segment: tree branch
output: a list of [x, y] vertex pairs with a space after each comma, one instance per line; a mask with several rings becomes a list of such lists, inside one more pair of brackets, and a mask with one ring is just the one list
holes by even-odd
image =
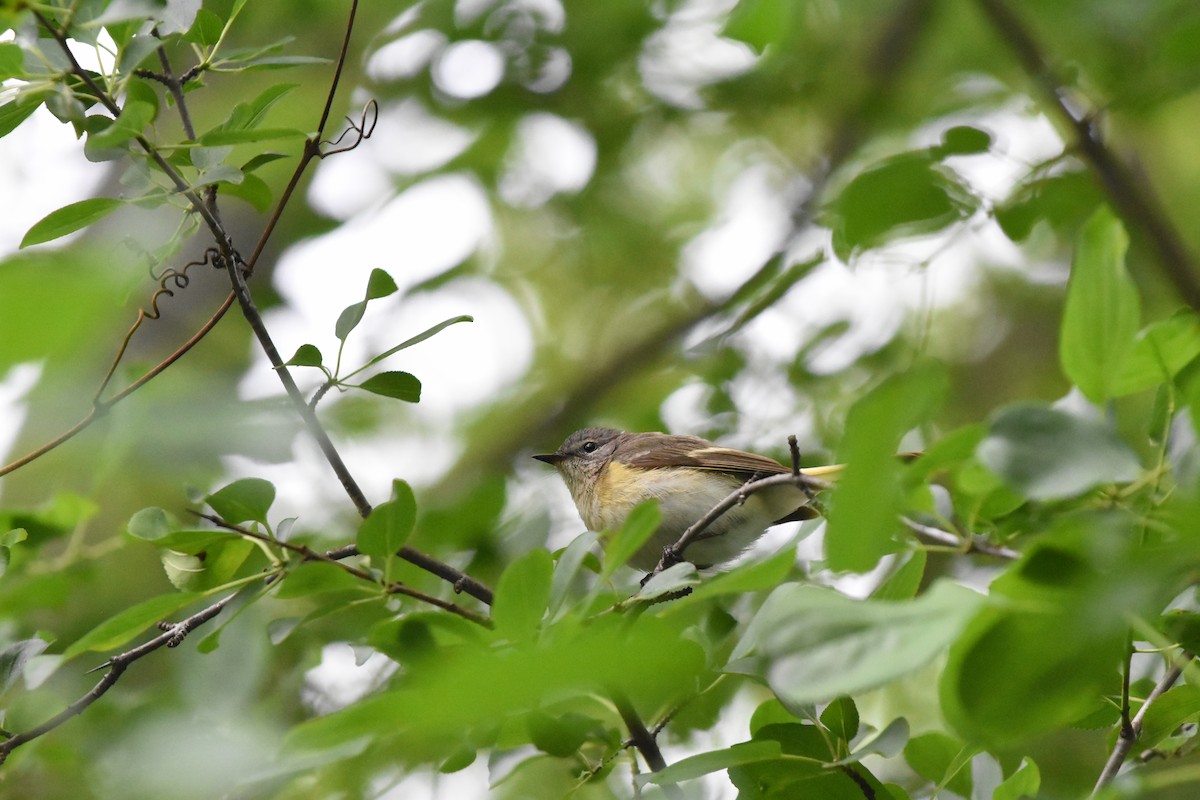
[[1142, 731], [1146, 713], [1155, 701], [1174, 685], [1181, 675], [1186, 664], [1195, 657], [1191, 652], [1183, 651], [1174, 664], [1165, 672], [1128, 725], [1122, 724], [1115, 746], [1098, 779], [1091, 796], [1095, 797], [1115, 778], [1131, 751]]
[[267, 544], [278, 546], [297, 554], [307, 561], [318, 561], [332, 565], [355, 577], [381, 587], [388, 593], [404, 595], [457, 615], [472, 622], [487, 628], [493, 627], [490, 620], [455, 604], [427, 594], [397, 581], [383, 582], [365, 570], [343, 562], [327, 553], [322, 553], [304, 545], [270, 537], [242, 526], [230, 523], [215, 515], [194, 511], [190, 512], [196, 516], [208, 521], [219, 527]]
[[901, 515], [900, 519], [903, 525], [921, 537], [936, 544], [952, 547], [965, 553], [978, 553], [1014, 561], [1022, 555], [1017, 551], [1010, 548], [991, 544], [984, 540], [972, 535], [960, 536], [938, 528], [921, 523], [909, 517]]
[[93, 688], [56, 715], [40, 725], [0, 741], [0, 766], [4, 763], [10, 753], [18, 747], [42, 736], [60, 726], [70, 719], [80, 714], [115, 685], [129, 665], [164, 646], [171, 648], [178, 646], [191, 631], [217, 616], [239, 593], [234, 592], [176, 624], [168, 625], [160, 624], [163, 633], [139, 646], [113, 657], [106, 662], [107, 672]]
[[[630, 701], [620, 691], [612, 691], [612, 700], [629, 732], [632, 745], [640, 752], [648, 767], [656, 773], [667, 766], [654, 735], [648, 730]], [[676, 784], [666, 783], [660, 786], [670, 800], [683, 800], [684, 796], [680, 788]]]
[[1200, 311], [1200, 285], [1196, 263], [1171, 219], [1149, 183], [1136, 178], [1133, 171], [1105, 144], [1088, 115], [1075, 113], [1066, 100], [1063, 81], [1057, 76], [1029, 30], [1003, 0], [978, 0], [979, 5], [999, 36], [1012, 50], [1022, 68], [1040, 88], [1054, 111], [1074, 133], [1075, 144], [1113, 204], [1125, 219], [1144, 233], [1167, 278], [1190, 307]]

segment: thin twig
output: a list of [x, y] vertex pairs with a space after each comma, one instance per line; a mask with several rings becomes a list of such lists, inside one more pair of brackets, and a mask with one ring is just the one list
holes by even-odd
[[672, 545], [664, 550], [663, 556], [649, 576], [655, 575], [683, 559], [683, 554], [687, 547], [706, 529], [733, 507], [741, 504], [751, 495], [766, 488], [777, 486], [796, 486], [808, 494], [825, 490], [831, 486], [829, 482], [800, 472], [795, 475], [788, 473], [776, 474], [747, 482], [722, 500], [685, 530], [678, 540]]
[[901, 515], [900, 520], [903, 525], [921, 537], [937, 544], [955, 548], [965, 553], [978, 553], [1010, 560], [1020, 559], [1021, 554], [1017, 551], [1007, 547], [991, 544], [975, 536], [962, 537], [935, 527], [921, 523], [909, 517]]
[[1023, 69], [1040, 88], [1054, 110], [1074, 133], [1078, 150], [1121, 215], [1144, 232], [1166, 276], [1189, 306], [1200, 311], [1200, 283], [1197, 278], [1197, 265], [1162, 203], [1149, 183], [1136, 178], [1133, 171], [1103, 141], [1089, 115], [1075, 112], [1066, 99], [1063, 81], [1057, 76], [1028, 28], [1003, 0], [978, 0], [982, 10], [1001, 38], [1013, 51]]
[[397, 581], [383, 582], [367, 571], [315, 550], [305, 545], [273, 538], [240, 525], [229, 523], [218, 516], [192, 510], [192, 514], [208, 521], [221, 528], [264, 543], [281, 547], [297, 554], [307, 561], [318, 561], [332, 565], [357, 578], [382, 587], [387, 593], [404, 595], [445, 610], [484, 627], [492, 627], [490, 620], [455, 604], [427, 594]]
[[130, 650], [108, 659], [106, 673], [93, 688], [53, 717], [40, 725], [0, 741], [0, 764], [3, 764], [12, 750], [44, 735], [81, 713], [116, 684], [127, 667], [148, 654], [164, 647], [175, 647], [194, 629], [214, 618], [238, 595], [235, 591], [178, 623], [165, 627], [160, 635]]
[[[163, 83], [174, 99], [184, 131], [189, 140], [196, 140], [196, 134], [190, 116], [182, 88], [182, 82], [175, 77], [164, 46], [160, 45], [157, 50], [158, 57], [163, 70], [162, 75], [165, 79]], [[157, 37], [158, 33], [157, 28], [153, 34]]]
[[1186, 665], [1194, 656], [1191, 652], [1184, 651], [1160, 679], [1130, 722], [1128, 729], [1122, 724], [1115, 746], [1098, 779], [1091, 796], [1094, 797], [1115, 778], [1131, 751], [1142, 731], [1146, 713], [1155, 701], [1174, 685], [1181, 675]]

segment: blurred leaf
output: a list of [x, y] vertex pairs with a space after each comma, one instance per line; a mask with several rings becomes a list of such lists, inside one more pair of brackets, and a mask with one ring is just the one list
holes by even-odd
[[128, 101], [112, 124], [99, 133], [89, 136], [87, 143], [89, 148], [100, 150], [121, 147], [141, 133], [157, 114], [157, 104], [141, 101]]
[[973, 782], [970, 765], [970, 761], [977, 751], [947, 734], [936, 731], [913, 737], [904, 748], [904, 757], [911, 768], [923, 778], [939, 787], [943, 787], [963, 797], [971, 797], [973, 792]]
[[741, 742], [723, 750], [715, 750], [684, 758], [657, 772], [637, 776], [638, 783], [642, 785], [647, 783], [661, 785], [667, 783], [677, 783], [736, 766], [780, 759], [782, 753], [780, 742], [771, 740]]
[[971, 155], [985, 153], [991, 148], [992, 136], [988, 132], [976, 127], [965, 125], [959, 125], [947, 129], [942, 135], [942, 143], [934, 149], [936, 156], [940, 158], [959, 155]]
[[779, 552], [763, 560], [739, 564], [731, 570], [709, 577], [698, 584], [688, 596], [673, 602], [671, 607], [665, 613], [684, 608], [688, 605], [712, 597], [741, 594], [771, 589], [783, 583], [795, 568], [796, 556], [794, 547], [786, 547]]
[[492, 607], [492, 617], [498, 633], [506, 637], [516, 639], [526, 639], [534, 636], [546, 611], [550, 599], [553, 574], [553, 563], [549, 553], [541, 549], [530, 551], [511, 563], [500, 577]]
[[591, 549], [599, 539], [599, 533], [587, 531], [574, 539], [559, 555], [554, 570], [548, 607], [551, 618], [555, 618], [566, 605], [572, 585], [579, 574], [584, 561], [590, 554]]
[[20, 46], [11, 42], [0, 43], [0, 81], [22, 76], [24, 72], [23, 65], [24, 55]]
[[22, 675], [25, 665], [34, 657], [42, 653], [47, 647], [49, 643], [39, 638], [34, 638], [10, 643], [0, 650], [0, 694], [6, 692]]
[[1080, 169], [1044, 176], [1031, 177], [1019, 185], [1010, 199], [996, 209], [996, 218], [1001, 228], [1010, 239], [1019, 242], [1026, 240], [1037, 225], [1044, 224], [1066, 236], [1071, 236], [1104, 200], [1090, 173]]
[[214, 130], [201, 135], [198, 140], [199, 144], [208, 147], [256, 143], [289, 139], [302, 139], [307, 137], [303, 131], [289, 128], [252, 128], [244, 130]]
[[[267, 183], [254, 175], [244, 174], [239, 170], [229, 169], [238, 176], [237, 182], [223, 182], [221, 187], [224, 194], [236, 197], [248, 203], [258, 211], [264, 213], [270, 209], [272, 198], [272, 193]], [[213, 182], [210, 177], [207, 183]]]
[[185, 40], [204, 47], [210, 47], [216, 44], [219, 40], [225, 24], [223, 20], [213, 12], [207, 9], [202, 8], [197, 12], [194, 22], [184, 37]]
[[602, 577], [606, 578], [610, 576], [620, 567], [626, 564], [649, 540], [661, 523], [662, 515], [657, 501], [650, 500], [641, 503], [630, 512], [621, 528], [610, 536], [605, 544]]
[[924, 576], [927, 559], [926, 551], [922, 549], [914, 549], [902, 565], [898, 568], [882, 583], [871, 593], [871, 599], [884, 601], [889, 600], [906, 600], [914, 598], [917, 594]]
[[422, 388], [420, 380], [411, 374], [403, 371], [387, 371], [372, 376], [363, 381], [358, 387], [371, 393], [413, 403], [419, 402]]
[[656, 599], [694, 585], [699, 582], [698, 571], [694, 564], [685, 561], [673, 565], [652, 577], [641, 587], [636, 596], [640, 600], [646, 601]]
[[597, 691], [620, 691], [636, 704], [649, 698], [668, 703], [687, 694], [705, 664], [701, 648], [681, 635], [681, 628], [645, 614], [633, 620], [619, 619], [614, 615], [599, 618], [584, 626], [557, 624], [554, 635], [516, 647], [476, 648], [454, 652], [454, 657], [412, 667], [404, 685], [378, 693], [343, 710], [299, 724], [288, 735], [284, 747], [290, 751], [317, 751], [357, 740], [365, 736], [395, 742], [410, 757], [439, 752], [451, 741], [455, 747], [465, 732], [479, 725], [493, 725], [515, 713], [533, 710], [547, 697], [565, 698]]
[[1159, 627], [1169, 639], [1191, 653], [1200, 652], [1200, 613], [1180, 610], [1172, 610], [1163, 615], [1159, 622]]
[[37, 222], [27, 231], [20, 244], [21, 248], [43, 243], [62, 237], [88, 226], [111, 213], [123, 204], [122, 200], [111, 198], [92, 198], [67, 205], [52, 212]]
[[846, 185], [828, 208], [833, 234], [833, 247], [840, 259], [849, 263], [861, 251], [877, 247], [895, 238], [931, 234], [973, 214], [978, 203], [953, 171], [943, 166], [929, 153], [915, 152], [895, 156], [872, 165], [861, 172]]
[[397, 551], [405, 544], [415, 525], [416, 515], [416, 500], [411, 488], [404, 480], [393, 480], [392, 499], [376, 506], [368, 517], [360, 524], [357, 537], [357, 545], [360, 553], [372, 557], [372, 564], [383, 570], [390, 581], [390, 564]]
[[331, 564], [317, 561], [302, 562], [290, 569], [284, 578], [278, 582], [274, 591], [274, 596], [279, 599], [312, 598], [333, 593], [341, 593], [366, 597], [377, 594], [378, 590], [372, 583], [362, 580]]
[[905, 718], [898, 718], [893, 720], [882, 729], [866, 737], [856, 745], [850, 755], [839, 763], [852, 763], [860, 761], [869, 755], [877, 755], [887, 758], [893, 757], [902, 751], [909, 739], [909, 726]]
[[267, 516], [275, 497], [275, 487], [270, 481], [258, 478], [248, 478], [235, 481], [207, 496], [205, 501], [223, 521], [232, 524], [239, 524], [249, 521], [256, 521], [267, 525]]
[[1107, 425], [1046, 406], [1018, 405], [1001, 410], [991, 422], [988, 435], [980, 444], [977, 451], [979, 460], [1025, 497], [1036, 500], [1053, 500], [1075, 496], [1099, 484], [1130, 481], [1138, 475], [1140, 468], [1137, 457]]
[[797, 705], [873, 689], [922, 666], [942, 653], [981, 606], [984, 598], [969, 589], [944, 581], [937, 581], [927, 593], [914, 600], [901, 602], [855, 601], [827, 588], [789, 583], [776, 589], [758, 611], [731, 656], [730, 670], [763, 677], [785, 704]]
[[1026, 757], [1022, 759], [1021, 766], [998, 786], [993, 793], [993, 800], [1020, 800], [1025, 797], [1034, 798], [1039, 796], [1041, 786], [1040, 772], [1036, 764], [1032, 759]]
[[0, 137], [6, 136], [14, 130], [41, 106], [41, 100], [19, 97], [0, 105]]
[[98, 625], [67, 648], [63, 654], [66, 660], [85, 652], [112, 650], [128, 642], [147, 628], [166, 619], [175, 612], [196, 601], [202, 595], [193, 593], [174, 593], [153, 597], [121, 612]]
[[902, 436], [928, 418], [945, 393], [947, 381], [942, 371], [930, 365], [923, 365], [887, 379], [850, 408], [839, 458], [847, 466], [837, 482], [830, 501], [825, 546], [830, 569], [866, 572], [874, 567], [880, 558], [894, 548], [892, 541], [905, 500], [899, 481], [903, 466], [895, 456]]
[[1139, 332], [1113, 384], [1112, 391], [1114, 398], [1151, 388], [1171, 380], [1200, 355], [1200, 318], [1193, 310], [1181, 310], [1169, 318], [1151, 324]]
[[1138, 329], [1140, 318], [1140, 303], [1137, 290], [1125, 269], [1124, 259], [1128, 238], [1119, 220], [1106, 207], [1091, 217], [1081, 230], [1073, 261], [1062, 322], [1060, 356], [1064, 372], [1091, 401], [1100, 403], [1113, 396]]
[[539, 749], [549, 754], [565, 758], [574, 755], [587, 739], [599, 731], [601, 725], [594, 719], [579, 713], [569, 712], [557, 716], [535, 710], [527, 716], [526, 722], [532, 744]]
[[788, 2], [781, 3], [774, 0], [745, 0], [734, 7], [723, 27], [722, 36], [746, 43], [760, 54], [772, 45], [777, 45], [786, 40], [793, 25], [793, 17], [801, 12]]
[[368, 367], [375, 364], [400, 351], [424, 341], [449, 326], [462, 322], [473, 322], [475, 318], [465, 315], [461, 315], [446, 320], [372, 358], [363, 367]]

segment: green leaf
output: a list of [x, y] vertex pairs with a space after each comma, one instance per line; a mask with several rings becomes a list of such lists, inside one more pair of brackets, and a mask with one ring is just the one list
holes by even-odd
[[1099, 484], [1127, 482], [1135, 478], [1140, 470], [1137, 456], [1107, 425], [1046, 406], [1034, 405], [1019, 405], [1003, 409], [991, 422], [988, 436], [978, 445], [977, 456], [982, 463], [1025, 497], [1035, 500], [1052, 500], [1073, 497]]
[[392, 499], [375, 507], [371, 513], [360, 525], [357, 536], [357, 546], [360, 552], [372, 558], [373, 564], [383, 569], [390, 579], [390, 563], [396, 552], [405, 544], [415, 525], [417, 505], [411, 488], [404, 480], [393, 480]]
[[991, 146], [992, 138], [988, 132], [972, 126], [961, 125], [949, 128], [943, 133], [941, 144], [935, 148], [935, 153], [938, 158], [943, 158], [956, 155], [973, 155], [987, 152]]
[[364, 367], [373, 365], [400, 351], [422, 342], [436, 334], [445, 328], [461, 322], [474, 322], [474, 317], [466, 315], [460, 315], [444, 321], [372, 358]]
[[284, 364], [288, 366], [321, 367], [323, 363], [323, 358], [321, 352], [315, 345], [309, 344], [303, 344], [296, 350], [294, 355]]
[[307, 138], [303, 131], [289, 128], [253, 128], [244, 130], [216, 130], [210, 131], [200, 136], [198, 141], [203, 146], [220, 146], [262, 142], [275, 140]]
[[927, 559], [926, 551], [922, 549], [915, 549], [910, 555], [906, 561], [875, 589], [871, 596], [872, 600], [905, 600], [914, 598], [917, 594], [924, 576]]
[[963, 797], [972, 797], [973, 781], [969, 762], [977, 751], [948, 735], [935, 731], [911, 738], [904, 748], [904, 757], [908, 764], [918, 775], [940, 787], [945, 788]]
[[377, 593], [378, 589], [374, 584], [358, 578], [331, 564], [317, 561], [303, 562], [289, 571], [283, 579], [278, 582], [278, 587], [275, 591], [275, 597], [281, 600], [300, 598], [308, 598], [335, 593], [341, 595], [365, 597]]
[[198, 599], [202, 595], [195, 593], [175, 593], [153, 597], [121, 612], [98, 625], [67, 648], [63, 655], [66, 660], [88, 651], [102, 651], [114, 649], [126, 643], [144, 630]]
[[929, 417], [946, 391], [946, 379], [942, 371], [931, 365], [915, 367], [904, 373], [892, 376], [854, 404], [848, 414], [840, 458], [847, 466], [837, 482], [831, 497], [825, 545], [830, 569], [865, 572], [875, 567], [881, 557], [894, 549], [893, 536], [899, 526], [898, 515], [904, 508], [906, 498], [899, 481], [903, 466], [895, 456], [902, 436]]
[[19, 45], [9, 42], [0, 43], [0, 81], [22, 76], [24, 75], [23, 63], [24, 59], [23, 51]]
[[782, 43], [787, 37], [793, 26], [793, 19], [801, 13], [791, 3], [774, 0], [745, 0], [736, 5], [728, 17], [722, 31], [724, 37], [745, 43], [759, 53], [763, 53], [768, 47]]
[[1124, 258], [1128, 243], [1128, 237], [1121, 223], [1109, 209], [1103, 207], [1091, 217], [1080, 232], [1072, 267], [1062, 321], [1059, 353], [1064, 372], [1090, 400], [1098, 404], [1113, 396], [1138, 329], [1140, 318], [1140, 303], [1137, 289], [1125, 269]]
[[733, 569], [707, 578], [693, 589], [687, 597], [675, 601], [663, 613], [669, 613], [710, 597], [749, 593], [773, 588], [783, 583], [792, 572], [796, 563], [796, 555], [794, 547], [786, 547], [779, 552], [764, 560], [741, 564]]
[[1200, 688], [1192, 685], [1176, 685], [1163, 694], [1147, 709], [1143, 722], [1143, 728], [1138, 743], [1140, 747], [1153, 749], [1166, 738], [1170, 736], [1183, 724], [1196, 721], [1200, 716]]
[[149, 102], [132, 100], [127, 102], [114, 122], [102, 131], [88, 136], [87, 147], [93, 150], [100, 150], [117, 148], [139, 135], [157, 114], [157, 105]]
[[1022, 183], [1008, 200], [996, 209], [997, 222], [1008, 237], [1017, 242], [1026, 241], [1037, 226], [1046, 226], [1064, 236], [1071, 236], [1104, 200], [1091, 174], [1081, 169], [1035, 177]]
[[630, 512], [621, 528], [612, 535], [605, 544], [602, 574], [603, 579], [609, 577], [620, 567], [626, 564], [648, 541], [662, 521], [661, 509], [656, 501], [650, 500], [639, 504]]
[[645, 601], [661, 597], [695, 585], [700, 581], [697, 568], [689, 562], [685, 561], [673, 565], [650, 578], [639, 590], [636, 595], [637, 599]]
[[338, 339], [344, 341], [353, 330], [361, 321], [365, 313], [367, 303], [364, 301], [359, 301], [346, 307], [341, 313], [335, 325], [335, 334]]
[[299, 84], [280, 83], [270, 86], [259, 94], [255, 99], [249, 102], [237, 104], [226, 119], [212, 133], [220, 132], [245, 131], [255, 128], [261, 123], [268, 110]]
[[199, 45], [203, 47], [211, 47], [219, 41], [224, 28], [224, 21], [215, 13], [207, 9], [201, 8], [197, 13], [194, 23], [184, 37], [185, 40]]
[[756, 615], [732, 654], [730, 670], [763, 677], [782, 701], [792, 707], [875, 688], [916, 669], [942, 654], [984, 602], [976, 592], [946, 581], [937, 581], [928, 592], [915, 600], [891, 602], [852, 600], [831, 589], [810, 585], [788, 584], [775, 589]]
[[374, 268], [370, 274], [368, 281], [365, 300], [377, 299], [388, 296], [399, 290], [395, 282], [387, 272], [378, 268]]
[[551, 587], [551, 597], [548, 605], [551, 618], [555, 617], [565, 606], [576, 577], [579, 573], [584, 562], [591, 553], [591, 549], [599, 539], [599, 532], [587, 531], [574, 539], [558, 556]]
[[34, 101], [23, 97], [19, 97], [0, 106], [0, 137], [6, 136], [14, 130], [40, 107], [42, 100]]
[[401, 371], [387, 371], [372, 376], [361, 383], [357, 387], [372, 393], [412, 403], [419, 403], [422, 388], [419, 379], [409, 373]]
[[270, 481], [258, 478], [248, 478], [238, 480], [207, 496], [205, 501], [221, 519], [230, 524], [238, 524], [249, 521], [256, 521], [267, 525], [267, 514], [275, 498], [275, 487]]
[[644, 785], [648, 783], [658, 785], [681, 782], [736, 766], [776, 760], [783, 756], [780, 742], [768, 739], [743, 742], [721, 750], [710, 751], [682, 759], [659, 771], [636, 776], [638, 783]]
[[549, 604], [553, 575], [553, 562], [549, 553], [541, 549], [534, 549], [510, 564], [500, 577], [492, 607], [492, 618], [495, 623], [497, 632], [508, 638], [520, 639], [532, 637], [536, 632]]
[[131, 536], [146, 541], [154, 542], [163, 538], [177, 527], [177, 521], [163, 509], [158, 507], [149, 507], [136, 512], [131, 518], [126, 529]]
[[266, 182], [256, 176], [243, 173], [233, 168], [228, 168], [239, 176], [238, 182], [221, 182], [221, 189], [223, 193], [245, 201], [260, 212], [266, 212], [270, 207], [272, 200], [272, 193]]
[[848, 183], [828, 208], [835, 252], [842, 261], [850, 262], [858, 253], [886, 243], [892, 239], [933, 233], [971, 215], [978, 203], [952, 170], [940, 164], [934, 156], [924, 151], [898, 155], [868, 167]]
[[25, 235], [20, 245], [21, 249], [53, 240], [79, 230], [101, 219], [111, 213], [123, 204], [122, 200], [111, 198], [92, 198], [67, 205], [52, 212], [33, 225]]
[[1020, 800], [1024, 798], [1036, 798], [1040, 791], [1040, 772], [1036, 764], [1032, 759], [1026, 757], [1022, 759], [1021, 766], [998, 786], [993, 793], [992, 800]]
[[42, 653], [47, 647], [49, 643], [39, 638], [33, 638], [11, 643], [0, 650], [0, 695], [8, 690], [21, 676], [25, 666], [29, 660]]
[[820, 715], [820, 722], [846, 749], [842, 751], [849, 750], [849, 744], [858, 733], [860, 721], [858, 711], [853, 700], [849, 697], [843, 696], [832, 701]]
[[1192, 310], [1183, 310], [1166, 319], [1153, 323], [1139, 332], [1112, 387], [1113, 396], [1118, 397], [1147, 389], [1171, 380], [1200, 355], [1200, 317]]
[[910, 729], [907, 720], [901, 717], [893, 720], [882, 729], [866, 737], [857, 744], [849, 756], [837, 763], [854, 763], [860, 761], [868, 755], [879, 755], [885, 758], [890, 758], [900, 753], [909, 740]]

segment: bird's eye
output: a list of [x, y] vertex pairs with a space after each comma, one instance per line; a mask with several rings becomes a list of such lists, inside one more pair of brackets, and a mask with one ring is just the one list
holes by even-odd
[[583, 444], [581, 448], [584, 453], [591, 453], [595, 452], [598, 448], [597, 443], [593, 441], [588, 441]]

